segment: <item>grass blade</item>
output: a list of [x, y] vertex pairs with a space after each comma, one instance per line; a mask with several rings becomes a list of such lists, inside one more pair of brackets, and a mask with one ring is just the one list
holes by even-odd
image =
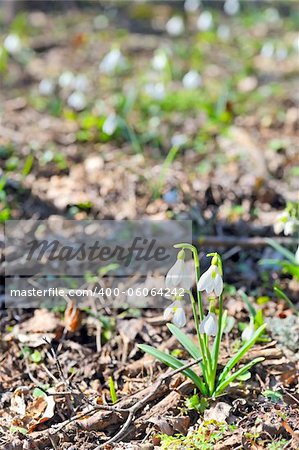
[[[138, 347], [145, 352], [156, 358], [163, 363], [174, 369], [177, 369], [183, 367], [184, 363], [176, 358], [161, 351], [155, 348], [145, 344], [138, 345]], [[183, 374], [190, 379], [201, 392], [203, 395], [207, 395], [207, 389], [205, 385], [198, 375], [192, 370], [188, 368], [182, 371]]]
[[228, 377], [223, 380], [218, 386], [215, 391], [213, 395], [214, 398], [222, 393], [224, 389], [238, 377], [247, 371], [254, 365], [266, 359], [262, 357], [258, 357], [253, 360], [238, 370]]
[[198, 359], [201, 357], [201, 353], [199, 348], [197, 346], [186, 334], [182, 332], [179, 328], [172, 324], [168, 324], [167, 326], [170, 331], [177, 339], [180, 343], [189, 353], [194, 359]]
[[296, 265], [297, 263], [295, 256], [293, 253], [278, 243], [273, 239], [266, 239], [267, 243], [280, 253], [282, 255], [290, 261], [291, 263]]
[[219, 377], [218, 382], [219, 383], [224, 380], [224, 379], [227, 375], [240, 360], [253, 345], [266, 328], [266, 324], [264, 324], [258, 328], [250, 340], [244, 344], [234, 357], [227, 363]]

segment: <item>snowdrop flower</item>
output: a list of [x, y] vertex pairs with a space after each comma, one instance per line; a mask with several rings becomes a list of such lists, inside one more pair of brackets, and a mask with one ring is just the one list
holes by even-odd
[[70, 89], [74, 87], [75, 76], [72, 72], [68, 71], [64, 71], [60, 76], [58, 80], [58, 83], [61, 89], [67, 88], [65, 89], [69, 88]]
[[110, 114], [106, 119], [103, 125], [102, 129], [104, 133], [110, 136], [113, 135], [116, 130], [118, 125], [118, 121], [117, 116], [113, 113], [114, 114]]
[[79, 111], [83, 110], [86, 106], [87, 103], [85, 95], [81, 92], [79, 91], [75, 91], [69, 96], [67, 100], [67, 104], [73, 109], [77, 111]]
[[124, 57], [119, 49], [115, 48], [116, 49], [112, 49], [109, 53], [105, 55], [101, 62], [99, 67], [101, 71], [102, 72], [109, 75], [115, 73], [116, 71], [120, 71], [124, 69], [126, 64], [126, 61]]
[[53, 80], [49, 79], [44, 79], [39, 83], [39, 87], [38, 88], [41, 95], [48, 96], [52, 94], [53, 94], [55, 87]]
[[21, 50], [22, 46], [22, 44], [20, 39], [18, 35], [14, 34], [9, 34], [5, 39], [3, 44], [8, 53], [12, 54], [16, 54], [17, 53]]
[[282, 47], [277, 49], [276, 50], [275, 55], [277, 60], [280, 61], [282, 61], [286, 59], [288, 55], [288, 50], [286, 48]]
[[273, 57], [274, 53], [274, 47], [273, 43], [269, 42], [265, 42], [267, 43], [264, 43], [261, 49], [261, 53], [260, 51], [261, 56], [266, 57], [264, 58], [269, 58]]
[[182, 146], [186, 144], [188, 140], [187, 136], [183, 134], [174, 134], [171, 139], [171, 143], [172, 147], [178, 147]]
[[273, 226], [275, 234], [280, 234], [283, 230], [285, 235], [286, 236], [294, 234], [296, 228], [297, 222], [297, 221], [292, 218], [287, 211], [285, 211], [281, 213], [276, 217], [275, 222]]
[[226, 41], [230, 38], [230, 34], [231, 34], [229, 26], [222, 24], [218, 26], [217, 33], [218, 38], [222, 40], [222, 41]]
[[201, 2], [201, 0], [185, 0], [184, 5], [184, 7], [185, 11], [190, 12], [194, 12], [198, 10], [200, 6]]
[[296, 221], [293, 219], [289, 219], [285, 224], [284, 228], [284, 232], [285, 236], [292, 235], [294, 234], [296, 226]]
[[88, 90], [89, 84], [89, 82], [85, 74], [80, 74], [76, 76], [73, 82], [73, 86], [75, 90], [82, 91], [84, 92]]
[[255, 327], [252, 319], [251, 319], [249, 324], [245, 328], [242, 333], [241, 337], [242, 341], [249, 341], [253, 336], [255, 331]]
[[213, 25], [213, 19], [212, 15], [209, 11], [205, 11], [201, 13], [197, 21], [197, 28], [201, 31], [208, 31]]
[[157, 50], [152, 60], [152, 65], [154, 69], [158, 71], [162, 71], [166, 68], [168, 61], [167, 57], [164, 51], [160, 50]]
[[175, 16], [170, 19], [169, 20], [166, 25], [166, 30], [169, 35], [173, 36], [177, 36], [182, 35], [185, 29], [184, 22], [181, 16]]
[[153, 99], [156, 100], [161, 100], [164, 98], [165, 94], [165, 88], [163, 83], [161, 82], [157, 82], [159, 83], [148, 83], [145, 87], [145, 93]]
[[299, 263], [299, 244], [297, 250], [295, 254], [295, 259], [298, 265]]
[[224, 4], [224, 12], [228, 15], [234, 15], [238, 12], [240, 8], [240, 4], [238, 0], [226, 0]]
[[212, 263], [210, 267], [206, 272], [202, 274], [199, 280], [197, 287], [199, 291], [205, 291], [209, 294], [211, 294], [214, 290], [214, 292], [216, 296], [220, 296], [223, 290], [223, 282], [222, 277], [219, 270], [218, 265], [214, 264], [212, 259]]
[[192, 275], [188, 269], [185, 262], [184, 257], [185, 259], [185, 253], [182, 249], [178, 254], [176, 263], [172, 267], [167, 273], [165, 282], [166, 288], [173, 289], [178, 288], [182, 288], [188, 290], [190, 289], [193, 283], [193, 279]]
[[202, 79], [198, 72], [194, 70], [192, 70], [190, 71], [184, 75], [182, 82], [184, 87], [191, 90], [196, 89], [202, 84]]
[[208, 314], [201, 323], [200, 326], [199, 330], [202, 334], [204, 333], [209, 336], [216, 336], [218, 329], [218, 321], [215, 314], [209, 312]]
[[172, 321], [176, 326], [180, 328], [186, 325], [186, 317], [182, 302], [183, 301], [177, 300], [176, 301], [166, 308], [164, 312], [163, 317], [165, 321], [168, 321], [172, 319]]

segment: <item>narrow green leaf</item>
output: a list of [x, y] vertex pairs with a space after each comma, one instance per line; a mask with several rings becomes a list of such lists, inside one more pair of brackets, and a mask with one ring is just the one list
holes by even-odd
[[250, 315], [251, 315], [254, 319], [256, 315], [256, 311], [251, 302], [249, 298], [245, 292], [240, 289], [238, 292], [239, 292], [247, 308]]
[[273, 239], [266, 239], [267, 243], [280, 253], [291, 262], [291, 263], [296, 265], [297, 263], [296, 259], [293, 253], [286, 248], [281, 245]]
[[113, 404], [117, 402], [118, 400], [117, 394], [116, 393], [114, 381], [112, 376], [110, 376], [109, 379], [109, 387], [111, 400]]
[[172, 324], [167, 324], [167, 326], [170, 331], [177, 339], [181, 344], [189, 353], [194, 359], [198, 359], [201, 358], [201, 354], [200, 350], [197, 346], [186, 334], [182, 332], [179, 328]]
[[294, 310], [297, 315], [299, 313], [298, 309], [293, 303], [290, 299], [284, 292], [284, 291], [279, 288], [278, 286], [274, 286], [274, 290], [277, 295], [288, 303], [289, 307]]
[[227, 363], [219, 377], [218, 382], [219, 383], [221, 382], [246, 353], [254, 344], [259, 337], [264, 331], [266, 327], [266, 324], [264, 324], [258, 328], [254, 334], [251, 339], [244, 344], [233, 358]]
[[252, 366], [266, 359], [262, 357], [258, 357], [253, 360], [238, 370], [228, 377], [223, 380], [217, 387], [213, 395], [214, 398], [222, 393], [224, 389], [236, 379], [251, 369]]
[[[184, 363], [176, 358], [161, 351], [155, 348], [145, 344], [138, 345], [138, 347], [145, 352], [156, 358], [160, 361], [172, 368], [177, 369], [183, 367]], [[207, 395], [207, 389], [205, 385], [198, 375], [193, 371], [189, 368], [182, 371], [183, 374], [187, 377], [194, 383], [196, 387], [198, 387], [203, 395]]]

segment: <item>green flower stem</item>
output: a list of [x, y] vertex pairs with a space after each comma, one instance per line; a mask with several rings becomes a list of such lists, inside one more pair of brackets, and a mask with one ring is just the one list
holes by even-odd
[[218, 362], [220, 347], [222, 332], [222, 326], [223, 306], [223, 300], [222, 293], [219, 298], [219, 303], [218, 324], [218, 329], [215, 341], [214, 349], [213, 354], [213, 364], [212, 373], [213, 387], [212, 391], [214, 391], [215, 387], [215, 382], [217, 370]]

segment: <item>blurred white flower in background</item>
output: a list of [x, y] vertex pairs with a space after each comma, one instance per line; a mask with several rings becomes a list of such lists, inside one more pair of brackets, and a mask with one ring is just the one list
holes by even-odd
[[261, 49], [260, 53], [263, 57], [268, 58], [269, 58], [273, 57], [274, 53], [274, 46], [272, 42], [267, 42], [265, 43], [264, 43]]
[[125, 58], [119, 49], [115, 48], [105, 55], [101, 62], [99, 67], [101, 72], [105, 73], [106, 74], [112, 74], [118, 71], [122, 71], [126, 66], [126, 60]]
[[198, 10], [201, 4], [201, 0], [185, 0], [184, 5], [184, 7], [185, 11], [190, 12], [194, 12]]
[[228, 26], [224, 24], [220, 24], [217, 30], [217, 35], [220, 40], [224, 41], [228, 41], [230, 37], [231, 33], [229, 26]]
[[80, 74], [76, 76], [73, 81], [73, 87], [75, 90], [82, 91], [84, 92], [88, 90], [89, 86], [89, 82], [87, 77], [83, 74]]
[[295, 259], [298, 265], [299, 263], [299, 244], [297, 250], [295, 254]]
[[287, 48], [283, 47], [281, 47], [276, 49], [275, 56], [278, 61], [282, 61], [286, 59], [288, 55], [288, 51]]
[[183, 134], [176, 134], [172, 136], [171, 141], [171, 146], [174, 147], [178, 147], [182, 146], [186, 144], [188, 140], [187, 136]]
[[292, 217], [290, 215], [288, 211], [283, 211], [283, 212], [279, 214], [276, 218], [273, 226], [275, 234], [279, 234], [283, 231], [285, 235], [286, 236], [294, 234], [295, 230], [298, 225], [298, 221]]
[[184, 88], [192, 90], [192, 89], [196, 89], [201, 86], [202, 82], [202, 78], [198, 72], [194, 70], [192, 70], [187, 73], [184, 76], [182, 81]]
[[207, 31], [212, 28], [213, 24], [213, 17], [211, 13], [212, 12], [207, 11], [203, 11], [198, 18], [197, 23], [197, 28], [201, 31]]
[[163, 71], [166, 67], [168, 63], [168, 59], [166, 54], [164, 50], [158, 49], [155, 53], [153, 58], [152, 59], [152, 65], [155, 70], [159, 71]]
[[273, 8], [270, 7], [265, 10], [265, 18], [267, 22], [271, 23], [275, 23], [280, 21], [280, 17], [279, 12], [277, 9]]
[[234, 15], [238, 13], [240, 9], [240, 5], [239, 0], [226, 0], [224, 4], [224, 12], [228, 15]]
[[182, 35], [185, 29], [184, 22], [181, 16], [173, 16], [166, 24], [166, 30], [169, 35], [173, 36], [177, 36]]
[[60, 87], [60, 88], [64, 89], [64, 88], [68, 89], [72, 89], [74, 85], [75, 77], [75, 75], [70, 71], [65, 71], [59, 76], [58, 83]]
[[3, 45], [9, 54], [14, 54], [18, 53], [21, 49], [22, 48], [22, 44], [20, 39], [18, 35], [14, 34], [9, 34], [5, 39]]
[[165, 87], [163, 83], [162, 82], [159, 82], [155, 83], [149, 83], [145, 86], [144, 90], [146, 94], [150, 97], [155, 100], [162, 100], [165, 96]]
[[39, 91], [40, 94], [46, 96], [52, 95], [55, 89], [55, 84], [53, 80], [49, 79], [46, 78], [46, 79], [41, 80], [38, 87]]
[[250, 319], [250, 323], [246, 326], [242, 333], [241, 337], [242, 341], [249, 341], [253, 336], [255, 331], [255, 327], [252, 319]]
[[109, 24], [109, 22], [108, 18], [104, 15], [99, 15], [94, 18], [94, 28], [98, 30], [101, 30], [107, 28]]
[[82, 110], [86, 107], [87, 103], [85, 95], [81, 92], [79, 91], [75, 91], [69, 96], [67, 100], [67, 104], [73, 109], [77, 111], [81, 111]]
[[201, 322], [199, 330], [202, 335], [204, 333], [208, 336], [216, 336], [218, 329], [218, 321], [215, 314], [209, 312], [202, 322]]
[[110, 136], [114, 134], [117, 128], [118, 124], [118, 120], [117, 116], [113, 113], [106, 118], [106, 119], [103, 125], [102, 130], [104, 133]]
[[172, 321], [176, 326], [180, 328], [183, 327], [186, 323], [186, 317], [182, 302], [183, 301], [177, 300], [165, 309], [163, 316], [164, 320], [168, 321], [172, 319]]

